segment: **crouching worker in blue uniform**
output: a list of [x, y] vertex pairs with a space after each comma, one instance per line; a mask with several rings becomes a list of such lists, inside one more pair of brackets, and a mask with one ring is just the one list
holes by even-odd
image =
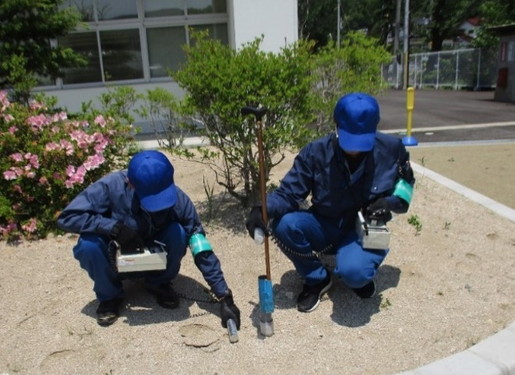
[[96, 313], [98, 325], [105, 326], [114, 323], [119, 315], [119, 309], [123, 301], [123, 287], [120, 275], [113, 266], [113, 261], [111, 248], [114, 240], [122, 252], [133, 253], [151, 244], [156, 240], [164, 244], [167, 252], [165, 270], [143, 272], [146, 289], [156, 296], [158, 304], [164, 308], [173, 309], [179, 307], [179, 298], [172, 287], [171, 282], [179, 273], [181, 262], [189, 246], [196, 265], [202, 274], [216, 300], [220, 302], [222, 326], [227, 328], [227, 320], [233, 319], [239, 330], [240, 322], [240, 312], [233, 300], [233, 296], [224, 278], [219, 261], [207, 239], [195, 207], [189, 197], [178, 187], [174, 184], [174, 168], [165, 155], [157, 151], [150, 150], [140, 152], [132, 157], [126, 170], [110, 173], [88, 187], [70, 202], [57, 219], [60, 229], [80, 234], [78, 241], [73, 250], [74, 256], [93, 281], [95, 293], [99, 303]]
[[[245, 226], [252, 237], [256, 228], [266, 230], [270, 227], [271, 233], [279, 247], [292, 262], [304, 281], [303, 289], [297, 300], [297, 309], [302, 312], [311, 312], [319, 306], [321, 296], [329, 290], [332, 285], [331, 270], [320, 259], [320, 254], [335, 254], [335, 266], [332, 273], [361, 298], [370, 298], [377, 292], [374, 278], [389, 249], [365, 249], [359, 239], [355, 224], [359, 210], [369, 220], [385, 223], [392, 218], [391, 212], [400, 213], [407, 212], [413, 191], [414, 177], [409, 161], [409, 155], [400, 139], [376, 131], [380, 118], [380, 111], [376, 99], [364, 93], [351, 93], [340, 98], [334, 109], [334, 119], [336, 123], [336, 132], [314, 141], [303, 148], [296, 157], [292, 166], [277, 189], [267, 195], [267, 212], [270, 223], [264, 224], [259, 204], [251, 210]], [[301, 209], [301, 203], [311, 195], [311, 208]]]

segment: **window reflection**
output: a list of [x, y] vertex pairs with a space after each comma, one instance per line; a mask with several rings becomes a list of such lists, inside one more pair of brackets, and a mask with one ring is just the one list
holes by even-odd
[[[218, 40], [223, 44], [228, 44], [227, 24], [214, 24], [210, 25], [199, 25], [189, 27], [195, 31], [202, 31], [207, 30], [210, 38]], [[195, 43], [190, 43], [193, 44]]]
[[64, 8], [75, 7], [81, 16], [81, 21], [86, 22], [90, 22], [94, 21], [94, 11], [93, 0], [65, 0], [59, 8]]
[[196, 14], [217, 13], [226, 13], [226, 0], [187, 0], [187, 6], [188, 14]]
[[105, 81], [121, 80], [125, 80], [143, 78], [143, 73], [139, 33], [137, 29], [127, 30], [104, 31], [100, 32], [100, 38]]
[[137, 18], [137, 9], [136, 0], [96, 0], [96, 4], [98, 20], [113, 20], [120, 19]]
[[[58, 43], [72, 49], [83, 56], [89, 63], [86, 67], [64, 69], [63, 84], [93, 83], [120, 80], [142, 79], [146, 76], [151, 78], [168, 77], [168, 70], [178, 70], [185, 59], [183, 45], [189, 43], [186, 28], [191, 27], [198, 30], [208, 30], [211, 37], [219, 40], [228, 45], [227, 14], [226, 0], [64, 0], [62, 7], [77, 7], [82, 17], [82, 21], [87, 22], [87, 31], [76, 32], [59, 39]], [[145, 35], [148, 52], [148, 62], [143, 60], [143, 54], [141, 50], [140, 35]], [[139, 18], [137, 4], [141, 5]], [[203, 16], [193, 17], [197, 14]]]
[[85, 32], [83, 33], [73, 33], [59, 39], [59, 44], [65, 47], [73, 48], [73, 50], [83, 56], [88, 62], [87, 67], [73, 68], [68, 68], [64, 69], [65, 76], [63, 78], [63, 83], [68, 84], [75, 83], [102, 82], [99, 56], [98, 55], [98, 44], [95, 32]]
[[161, 17], [183, 15], [185, 14], [185, 0], [146, 0], [144, 3], [145, 17]]
[[186, 41], [185, 27], [166, 27], [164, 28], [153, 28], [147, 30], [147, 40], [149, 52], [149, 62], [150, 74], [152, 78], [159, 77], [168, 77], [168, 69], [174, 70], [178, 70], [181, 64], [185, 59], [185, 55], [182, 48]]

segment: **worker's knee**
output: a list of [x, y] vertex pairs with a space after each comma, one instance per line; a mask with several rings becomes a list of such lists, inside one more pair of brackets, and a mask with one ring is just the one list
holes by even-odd
[[371, 280], [373, 279], [376, 273], [376, 270], [355, 265], [349, 264], [343, 265], [337, 265], [335, 268], [333, 273], [341, 279], [344, 283], [346, 285], [351, 288], [359, 288], [367, 284]]
[[107, 245], [105, 241], [98, 236], [86, 235], [81, 235], [76, 245], [73, 250], [74, 256], [81, 264], [86, 264], [97, 261], [100, 259], [105, 259], [105, 249]]
[[294, 243], [301, 243], [305, 241], [306, 233], [306, 226], [313, 225], [311, 217], [307, 213], [303, 212], [292, 212], [284, 215], [279, 219], [277, 221], [273, 227], [274, 235], [280, 239], [290, 241]]

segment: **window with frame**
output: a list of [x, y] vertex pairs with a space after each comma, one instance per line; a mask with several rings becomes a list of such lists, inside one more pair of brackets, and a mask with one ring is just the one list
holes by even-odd
[[80, 13], [82, 20], [87, 23], [87, 27], [58, 40], [58, 43], [69, 47], [87, 59], [88, 67], [66, 69], [62, 81], [63, 85], [76, 84], [91, 84], [130, 80], [148, 81], [157, 78], [161, 79], [169, 77], [168, 70], [178, 70], [186, 58], [182, 47], [190, 42], [187, 27], [209, 30], [210, 36], [228, 45], [228, 20], [226, 0], [65, 0], [63, 7], [76, 7]]
[[127, 30], [118, 30], [100, 31], [100, 41], [103, 65], [104, 77], [105, 81], [127, 80], [143, 78], [143, 71], [141, 49], [139, 37], [139, 31], [136, 29], [131, 29]]
[[65, 74], [62, 79], [64, 84], [76, 84], [94, 82], [102, 82], [102, 78], [100, 62], [98, 50], [97, 36], [95, 32], [83, 32], [79, 33], [73, 33], [59, 39], [59, 44], [73, 49], [77, 53], [87, 60], [87, 66], [78, 68], [69, 68], [65, 69]]
[[186, 43], [186, 31], [184, 26], [178, 27], [167, 27], [151, 28], [147, 29], [147, 40], [149, 59], [149, 65], [150, 75], [152, 78], [161, 77], [167, 77], [169, 69], [174, 70], [178, 70], [181, 64], [185, 59], [184, 52], [181, 47]]

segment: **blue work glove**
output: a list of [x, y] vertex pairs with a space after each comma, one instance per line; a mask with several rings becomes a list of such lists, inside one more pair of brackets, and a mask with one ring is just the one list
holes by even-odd
[[229, 319], [233, 319], [235, 323], [238, 330], [240, 329], [240, 311], [234, 302], [231, 290], [228, 290], [224, 296], [219, 298], [220, 302], [221, 320], [222, 326], [227, 329], [227, 322]]
[[389, 200], [385, 197], [376, 200], [367, 206], [366, 211], [366, 216], [368, 220], [376, 220], [385, 223], [391, 220], [392, 218], [391, 210], [391, 206]]

